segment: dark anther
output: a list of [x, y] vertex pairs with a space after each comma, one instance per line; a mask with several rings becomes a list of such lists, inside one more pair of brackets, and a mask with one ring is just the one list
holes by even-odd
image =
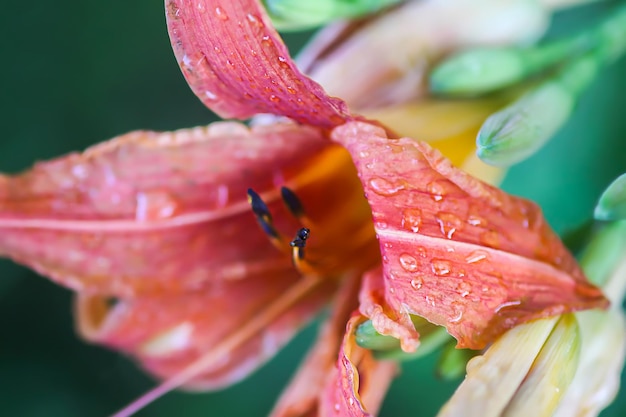
[[310, 234], [310, 230], [306, 228], [302, 228], [298, 230], [298, 231], [295, 238], [290, 242], [290, 246], [300, 248], [304, 248], [306, 244], [306, 240], [309, 238]]
[[271, 215], [267, 206], [258, 194], [253, 190], [249, 188], [247, 191], [248, 201], [251, 206], [253, 213], [258, 217], [263, 219], [265, 223], [271, 223], [272, 219]]
[[272, 217], [266, 204], [256, 192], [252, 189], [248, 189], [247, 192], [248, 201], [251, 206], [252, 210], [256, 217], [259, 224], [265, 233], [272, 238], [277, 239], [281, 239], [279, 234], [272, 224]]
[[281, 195], [283, 200], [287, 207], [294, 216], [299, 217], [304, 215], [304, 210], [302, 205], [299, 199], [293, 191], [286, 187], [281, 187]]

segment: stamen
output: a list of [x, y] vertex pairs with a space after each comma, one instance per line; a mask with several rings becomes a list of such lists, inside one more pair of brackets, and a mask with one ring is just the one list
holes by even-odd
[[283, 186], [281, 189], [281, 195], [284, 202], [290, 211], [296, 218], [300, 217], [304, 215], [304, 210], [301, 202], [294, 192], [288, 188]]
[[304, 249], [305, 249], [307, 239], [310, 237], [310, 230], [307, 228], [302, 228], [298, 230], [295, 238], [290, 242], [290, 245], [293, 249], [292, 254], [292, 258], [294, 265], [301, 273], [306, 274], [314, 273], [317, 269], [313, 264], [308, 261], [304, 259], [305, 255]]
[[311, 222], [305, 213], [304, 208], [300, 200], [294, 192], [288, 188], [283, 186], [281, 189], [281, 196], [285, 204], [290, 212], [305, 226], [309, 227], [311, 226]]
[[279, 248], [283, 248], [283, 239], [279, 232], [274, 228], [271, 214], [266, 204], [256, 192], [249, 188], [247, 191], [247, 198], [252, 210], [256, 217], [257, 221], [263, 230], [270, 238], [273, 244]]

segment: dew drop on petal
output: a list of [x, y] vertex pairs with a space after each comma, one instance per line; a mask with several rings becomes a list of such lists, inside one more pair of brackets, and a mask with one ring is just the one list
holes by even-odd
[[215, 9], [215, 13], [219, 20], [225, 21], [229, 19], [228, 15], [219, 7], [216, 7]]
[[422, 223], [422, 210], [415, 208], [408, 208], [403, 211], [401, 223], [402, 227], [407, 230], [417, 233]]
[[500, 311], [504, 309], [518, 306], [522, 304], [523, 303], [519, 300], [512, 300], [514, 301], [509, 301], [502, 303], [495, 308], [495, 313], [500, 313]]
[[376, 177], [369, 180], [369, 185], [375, 193], [384, 196], [392, 196], [396, 194], [405, 188], [403, 184], [399, 183], [393, 183], [383, 178], [379, 177]]
[[463, 317], [464, 309], [462, 305], [458, 302], [452, 302], [450, 308], [451, 306], [451, 312], [450, 316], [448, 320], [451, 323], [455, 323], [459, 322], [462, 318]]
[[217, 95], [214, 93], [208, 90], [205, 90], [204, 94], [207, 99], [211, 100], [215, 100], [217, 99]]
[[274, 95], [272, 95], [268, 98], [273, 102], [277, 102], [276, 103], [281, 101], [281, 100], [278, 96]]
[[464, 281], [461, 281], [458, 285], [456, 289], [459, 294], [464, 298], [468, 296], [471, 292], [471, 286], [468, 282]]
[[471, 264], [474, 263], [478, 262], [487, 258], [488, 256], [487, 252], [481, 250], [477, 250], [472, 252], [465, 258], [466, 262]]
[[418, 277], [411, 279], [410, 285], [413, 286], [411, 287], [417, 290], [421, 289], [423, 285], [423, 281], [422, 278]]
[[178, 203], [176, 199], [166, 192], [141, 192], [136, 195], [135, 219], [138, 221], [147, 221], [163, 219], [171, 217], [174, 215], [178, 208]]
[[462, 227], [462, 222], [459, 217], [451, 213], [441, 212], [436, 214], [436, 219], [440, 227], [442, 234], [448, 239], [452, 239], [454, 233]]
[[411, 255], [407, 253], [402, 253], [404, 254], [401, 254], [399, 259], [400, 263], [404, 270], [405, 270], [409, 272], [413, 272], [417, 270], [418, 268], [418, 264], [416, 258]]
[[441, 259], [433, 259], [431, 263], [431, 268], [434, 274], [438, 276], [445, 276], [449, 274], [451, 270], [451, 264], [449, 261]]
[[444, 197], [446, 193], [445, 187], [443, 185], [440, 181], [432, 181], [427, 185], [428, 191], [433, 199], [434, 200], [438, 202], [442, 200], [443, 200]]

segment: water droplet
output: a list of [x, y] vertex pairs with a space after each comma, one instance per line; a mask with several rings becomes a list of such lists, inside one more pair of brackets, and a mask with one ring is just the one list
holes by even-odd
[[293, 87], [290, 86], [286, 87], [286, 88], [288, 92], [288, 93], [293, 94], [297, 94], [297, 92]]
[[451, 270], [451, 264], [449, 261], [441, 259], [433, 259], [431, 263], [431, 268], [434, 274], [438, 276], [444, 276], [449, 274]]
[[487, 246], [494, 248], [498, 248], [500, 244], [500, 237], [498, 233], [494, 231], [489, 231], [482, 233], [480, 237], [481, 243], [482, 243]]
[[429, 192], [434, 200], [438, 202], [442, 200], [446, 194], [446, 191], [444, 185], [439, 181], [434, 181], [429, 183], [427, 187]]
[[446, 238], [451, 239], [456, 231], [462, 227], [462, 222], [459, 217], [451, 213], [443, 212], [439, 212], [436, 216], [437, 221], [440, 227], [441, 232]]
[[485, 224], [486, 222], [483, 218], [478, 216], [472, 215], [470, 215], [467, 220], [467, 223], [473, 226], [477, 226]]
[[204, 2], [205, 1], [201, 0], [197, 3], [197, 8], [199, 12], [204, 13], [206, 11]]
[[256, 16], [252, 14], [247, 14], [247, 18], [250, 23], [258, 27], [259, 28], [263, 28], [264, 26], [263, 22]]
[[284, 68], [289, 68], [289, 65], [286, 58], [282, 56], [280, 56], [278, 57], [279, 65]]
[[393, 287], [389, 287], [388, 290], [389, 293], [394, 294], [395, 292], [395, 288]]
[[373, 190], [376, 193], [383, 196], [391, 196], [397, 194], [399, 191], [405, 189], [404, 184], [400, 183], [393, 183], [383, 178], [379, 177], [376, 177], [369, 180], [369, 185]]
[[465, 257], [466, 262], [471, 264], [474, 263], [478, 262], [487, 258], [488, 257], [488, 253], [484, 251], [480, 250], [479, 250], [471, 252], [466, 258]]
[[362, 150], [363, 151], [359, 151], [359, 157], [362, 158], [368, 158], [370, 154], [368, 153], [370, 152], [366, 151]]
[[263, 36], [261, 41], [263, 45], [267, 47], [271, 47], [273, 43], [270, 37], [271, 36], [266, 35], [264, 36]]
[[426, 248], [420, 246], [415, 249], [420, 257], [425, 258], [427, 257], [427, 253]]
[[388, 223], [383, 221], [376, 221], [375, 224], [375, 228], [380, 230], [381, 229], [387, 229], [388, 227]]
[[339, 403], [335, 403], [334, 406], [335, 412], [339, 412], [340, 410], [340, 405]]
[[449, 319], [447, 320], [451, 323], [456, 323], [460, 321], [462, 319], [463, 315], [464, 309], [463, 305], [458, 302], [454, 302], [452, 303], [451, 304], [451, 314]]
[[149, 221], [163, 219], [171, 217], [174, 215], [178, 208], [178, 203], [175, 198], [166, 192], [152, 191], [153, 192], [138, 193], [136, 196], [136, 200], [135, 217], [137, 221]]
[[418, 268], [418, 263], [415, 257], [407, 253], [402, 253], [404, 254], [401, 254], [399, 259], [400, 263], [403, 268], [404, 269], [409, 272], [413, 272], [417, 270]]
[[417, 277], [417, 278], [412, 279], [410, 283], [413, 288], [417, 290], [421, 289], [423, 285], [423, 281], [422, 278]]
[[418, 232], [420, 227], [422, 223], [422, 211], [417, 208], [408, 208], [403, 211], [401, 223], [402, 227], [413, 232]]
[[502, 309], [518, 306], [522, 304], [523, 303], [519, 300], [512, 300], [514, 301], [510, 301], [502, 303], [495, 309], [495, 313], [499, 313]]
[[434, 299], [427, 295], [426, 297], [425, 295], [425, 300], [427, 304], [429, 304], [433, 307], [437, 306]]
[[281, 101], [280, 97], [279, 97], [275, 95], [271, 95], [269, 98], [272, 102], [276, 102], [277, 103]]
[[215, 100], [217, 99], [217, 95], [214, 93], [208, 90], [205, 90], [204, 93], [206, 98], [210, 100]]
[[350, 406], [354, 405], [354, 400], [351, 396], [349, 399], [349, 402]]
[[456, 290], [463, 298], [467, 297], [471, 292], [471, 286], [468, 282], [464, 281], [461, 281], [458, 285]]
[[225, 21], [229, 19], [228, 15], [219, 7], [216, 7], [215, 9], [215, 13], [219, 20]]

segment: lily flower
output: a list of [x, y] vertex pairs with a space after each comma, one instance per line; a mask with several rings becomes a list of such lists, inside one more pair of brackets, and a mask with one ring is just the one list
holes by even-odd
[[188, 84], [206, 106], [224, 118], [246, 119], [265, 112], [282, 117], [250, 128], [230, 121], [172, 133], [134, 132], [76, 154], [39, 164], [24, 174], [0, 177], [0, 252], [77, 291], [77, 316], [81, 334], [88, 339], [126, 352], [165, 383], [118, 415], [128, 415], [163, 392], [181, 386], [212, 390], [238, 381], [270, 357], [334, 295], [334, 308], [304, 366], [275, 410], [275, 415], [295, 415], [299, 412], [359, 416], [375, 413], [396, 370], [394, 362], [377, 361], [369, 350], [356, 346], [355, 334], [359, 324], [369, 319], [379, 333], [399, 338], [403, 351], [416, 351], [421, 339], [410, 317], [415, 314], [445, 328], [463, 348], [484, 349], [508, 330], [532, 320], [580, 310], [606, 307], [608, 302], [600, 290], [586, 280], [576, 262], [544, 220], [537, 205], [486, 184], [452, 165], [441, 153], [418, 139], [400, 138], [390, 129], [351, 112], [343, 100], [327, 95], [321, 86], [300, 72], [260, 4], [254, 0], [233, 2], [166, 0], [167, 23], [174, 51]]

